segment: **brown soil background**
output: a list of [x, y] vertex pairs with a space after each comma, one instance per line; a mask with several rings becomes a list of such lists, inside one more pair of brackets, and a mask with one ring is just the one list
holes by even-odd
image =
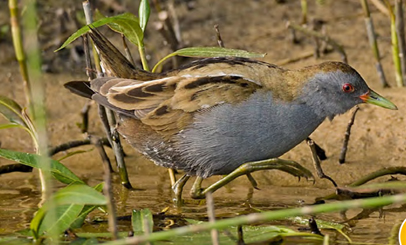
[[[344, 186], [369, 173], [387, 167], [405, 165], [406, 155], [405, 88], [396, 88], [390, 42], [390, 19], [371, 6], [385, 73], [392, 88], [383, 89], [375, 69], [375, 63], [368, 41], [360, 2], [355, 0], [328, 1], [321, 5], [309, 0], [309, 19], [315, 18], [325, 21], [327, 34], [343, 46], [348, 56], [348, 61], [364, 78], [373, 89], [396, 104], [400, 110], [395, 111], [387, 110], [370, 105], [362, 105], [353, 127], [346, 164], [338, 165], [338, 159], [346, 127], [351, 115], [347, 113], [325, 122], [310, 136], [326, 150], [329, 159], [323, 162], [323, 171], [338, 182], [339, 186]], [[224, 1], [201, 0], [192, 2], [194, 9], [189, 10], [184, 3], [177, 3], [176, 8], [184, 41], [190, 46], [217, 46], [213, 25], [219, 24], [225, 47], [267, 53], [263, 61], [279, 64], [286, 59], [298, 57], [313, 50], [313, 40], [298, 33], [300, 44], [292, 44], [285, 21], [299, 23], [301, 19], [300, 1], [291, 1], [281, 4], [267, 0], [248, 1], [234, 0]], [[47, 93], [49, 145], [54, 146], [69, 141], [84, 138], [75, 124], [80, 121], [79, 113], [86, 100], [71, 94], [61, 86], [67, 81], [80, 79], [85, 80], [84, 66], [72, 65], [68, 50], [53, 54], [63, 33], [53, 34], [58, 25], [54, 23], [57, 7], [55, 3], [44, 3], [40, 2], [41, 28], [40, 35], [46, 67], [55, 73], [43, 75]], [[312, 203], [316, 197], [332, 193], [334, 189], [330, 182], [316, 178], [315, 184], [303, 180], [299, 182], [293, 177], [277, 171], [266, 171], [253, 174], [261, 188], [252, 193], [248, 181], [242, 177], [215, 193], [216, 213], [219, 217], [232, 216], [248, 211], [247, 199], [254, 207], [267, 210], [277, 208], [299, 206], [298, 202]], [[119, 179], [115, 179], [119, 215], [129, 214], [131, 209], [150, 208], [155, 213], [167, 206], [171, 206], [171, 190], [166, 170], [146, 161], [126, 145], [127, 161], [133, 186], [143, 190], [127, 192], [120, 190]], [[36, 174], [24, 173], [14, 173], [0, 176], [0, 233], [6, 233], [26, 227], [39, 199], [39, 189]], [[349, 235], [356, 241], [385, 243], [393, 225], [406, 219], [406, 212], [400, 208], [399, 213], [387, 211], [384, 219], [380, 219], [378, 211], [358, 222]], [[0, 41], [0, 93], [24, 104], [23, 90], [17, 62], [13, 61], [13, 52], [11, 40], [8, 35]], [[88, 153], [80, 154], [63, 161], [71, 170], [92, 184], [102, 181], [102, 168], [98, 154], [94, 150]], [[1, 148], [32, 152], [32, 144], [27, 134], [20, 130], [0, 130]], [[150, 65], [168, 53], [168, 48], [163, 46], [163, 37], [154, 31], [152, 23], [156, 20], [156, 12], [152, 11], [146, 39], [146, 48], [151, 57]], [[312, 170], [312, 162], [310, 152], [306, 144], [302, 143], [282, 157], [295, 160]], [[333, 52], [316, 59], [312, 57], [284, 65], [293, 69], [329, 60], [340, 60], [339, 53]], [[193, 200], [186, 194], [186, 205], [183, 211], [183, 216], [205, 217], [205, 206]], [[90, 131], [101, 134], [100, 124], [96, 116], [96, 107], [91, 110], [92, 120], [90, 124]], [[0, 24], [8, 23], [8, 15], [5, 8], [1, 10]], [[79, 0], [60, 7], [68, 9], [81, 7]], [[342, 221], [338, 214], [320, 216], [329, 220]], [[127, 10], [136, 13], [137, 5], [129, 4]], [[348, 218], [356, 215], [360, 210], [348, 211]], [[0, 158], [0, 165], [11, 163]], [[212, 182], [220, 178], [214, 177], [205, 182]], [[68, 29], [67, 34], [73, 33], [74, 29]], [[88, 146], [80, 148], [85, 150], [93, 148]], [[378, 179], [384, 182], [390, 177]], [[185, 193], [191, 188], [187, 184]]]

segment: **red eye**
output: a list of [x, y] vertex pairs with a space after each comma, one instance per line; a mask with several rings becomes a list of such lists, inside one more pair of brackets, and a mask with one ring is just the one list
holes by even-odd
[[352, 84], [347, 83], [343, 85], [342, 90], [346, 93], [350, 93], [354, 91], [354, 88]]

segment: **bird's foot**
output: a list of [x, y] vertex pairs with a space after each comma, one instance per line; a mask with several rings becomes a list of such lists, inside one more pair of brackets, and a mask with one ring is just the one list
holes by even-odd
[[246, 174], [255, 189], [257, 186], [256, 181], [251, 177], [250, 173], [261, 170], [269, 170], [274, 169], [283, 171], [295, 176], [299, 178], [304, 178], [312, 180], [314, 178], [311, 172], [296, 162], [291, 160], [285, 160], [276, 158], [253, 162], [249, 162], [242, 165], [238, 168], [215, 183], [206, 188], [201, 188], [201, 184], [203, 179], [200, 177], [197, 178], [191, 190], [191, 197], [195, 199], [204, 199], [207, 192], [211, 192], [212, 193], [219, 189], [238, 177]]

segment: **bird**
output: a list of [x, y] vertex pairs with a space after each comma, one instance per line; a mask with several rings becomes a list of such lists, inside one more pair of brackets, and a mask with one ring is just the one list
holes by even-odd
[[[116, 112], [119, 116], [118, 131], [135, 149], [160, 166], [184, 171], [186, 175], [177, 182], [182, 187], [190, 176], [197, 176], [198, 179], [192, 189], [198, 193], [192, 197], [201, 198], [200, 185], [202, 180], [214, 175], [226, 175], [237, 172], [232, 179], [240, 175], [263, 169], [279, 169], [286, 172], [294, 173], [301, 172], [305, 176], [309, 174], [296, 162], [278, 158], [304, 140], [324, 121], [346, 112], [358, 104], [367, 103], [394, 110], [398, 109], [395, 105], [368, 87], [361, 75], [353, 67], [341, 62], [329, 61], [295, 70], [286, 69], [266, 62], [240, 57], [216, 57], [197, 60], [178, 69], [160, 73], [150, 73], [145, 71], [124, 77], [103, 77], [94, 79], [90, 83], [74, 81], [64, 85], [73, 92], [94, 100], [98, 103]], [[211, 191], [227, 183], [227, 178]]]

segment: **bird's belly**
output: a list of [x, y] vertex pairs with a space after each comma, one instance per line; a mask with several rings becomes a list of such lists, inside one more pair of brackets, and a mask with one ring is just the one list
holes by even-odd
[[319, 118], [306, 104], [299, 104], [279, 102], [275, 102], [267, 96], [258, 96], [238, 105], [222, 105], [196, 116], [193, 125], [179, 134], [178, 142], [181, 155], [179, 166], [190, 173], [205, 177], [212, 175], [228, 174], [245, 162], [261, 160], [278, 157], [291, 149], [309, 136], [320, 124], [325, 118]]

